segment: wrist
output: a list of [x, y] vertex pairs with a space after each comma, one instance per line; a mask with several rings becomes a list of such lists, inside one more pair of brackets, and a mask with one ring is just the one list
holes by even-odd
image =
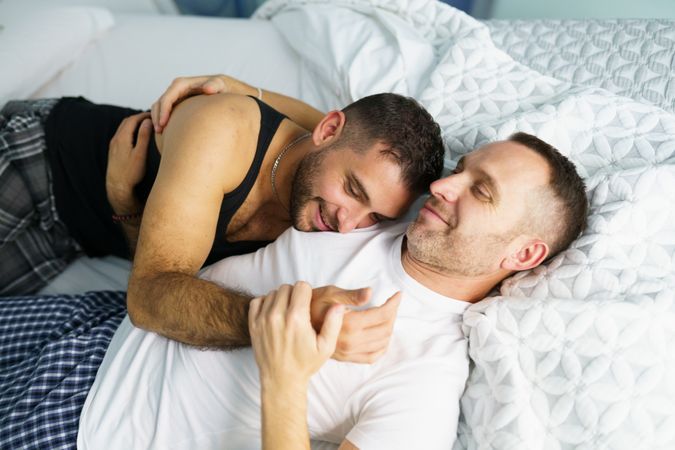
[[120, 215], [134, 214], [140, 212], [142, 209], [142, 204], [136, 198], [133, 192], [133, 188], [107, 186], [106, 189], [109, 203], [115, 214]]
[[309, 382], [309, 378], [304, 377], [300, 374], [277, 375], [265, 374], [261, 373], [261, 392], [263, 397], [270, 396], [279, 399], [289, 398], [287, 399], [300, 398], [306, 396]]

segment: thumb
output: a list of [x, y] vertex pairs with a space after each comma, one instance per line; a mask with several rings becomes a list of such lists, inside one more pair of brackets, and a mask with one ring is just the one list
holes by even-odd
[[319, 334], [317, 337], [317, 347], [320, 354], [328, 357], [334, 353], [339, 333], [342, 325], [345, 308], [343, 305], [334, 305], [329, 310], [324, 321]]

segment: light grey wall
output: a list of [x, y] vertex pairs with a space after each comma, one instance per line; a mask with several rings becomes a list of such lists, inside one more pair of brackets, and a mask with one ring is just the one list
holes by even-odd
[[559, 19], [588, 18], [664, 18], [675, 19], [675, 0], [474, 0], [474, 16], [482, 18], [509, 19], [528, 18], [555, 18]]

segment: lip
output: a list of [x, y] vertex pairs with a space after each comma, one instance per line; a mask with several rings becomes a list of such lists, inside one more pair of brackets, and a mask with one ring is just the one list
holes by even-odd
[[322, 216], [321, 213], [321, 207], [322, 206], [318, 205], [315, 215], [315, 223], [319, 229], [319, 230], [324, 231], [333, 231], [331, 227], [324, 221]]
[[421, 210], [421, 212], [427, 216], [429, 216], [436, 220], [440, 221], [449, 226], [448, 222], [442, 218], [440, 214], [433, 209], [433, 208], [426, 204], [425, 204]]

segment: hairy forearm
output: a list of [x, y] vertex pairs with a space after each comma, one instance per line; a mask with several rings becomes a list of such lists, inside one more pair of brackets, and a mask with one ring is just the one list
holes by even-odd
[[310, 443], [307, 422], [307, 383], [288, 383], [281, 380], [272, 380], [268, 382], [263, 381], [261, 390], [262, 410], [262, 441], [264, 450], [285, 450], [310, 449]]
[[128, 298], [128, 309], [131, 320], [138, 327], [155, 332], [168, 338], [199, 347], [233, 349], [251, 345], [247, 319], [250, 296], [234, 291], [227, 290], [215, 284], [184, 273], [160, 273], [140, 277], [132, 275], [129, 285]]

